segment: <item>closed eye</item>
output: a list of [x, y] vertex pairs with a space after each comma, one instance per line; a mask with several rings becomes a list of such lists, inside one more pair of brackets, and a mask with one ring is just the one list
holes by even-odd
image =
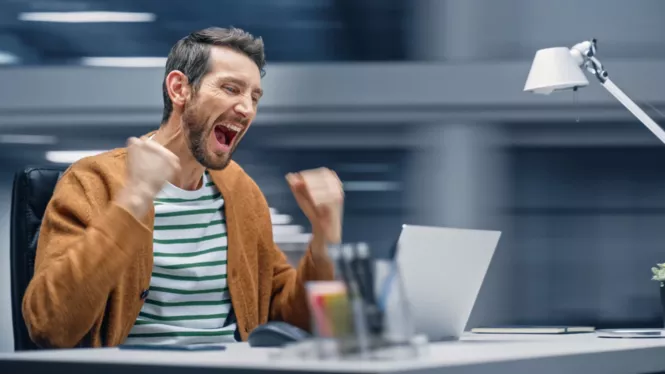
[[238, 94], [239, 92], [239, 90], [235, 87], [226, 85], [222, 87], [224, 88], [223, 89], [230, 93], [234, 94]]

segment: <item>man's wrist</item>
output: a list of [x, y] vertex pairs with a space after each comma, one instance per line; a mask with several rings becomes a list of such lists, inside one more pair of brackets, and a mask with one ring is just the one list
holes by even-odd
[[136, 219], [142, 219], [147, 212], [152, 202], [152, 197], [143, 189], [131, 186], [127, 186], [121, 190], [115, 202], [123, 208], [130, 212]]
[[315, 262], [323, 260], [329, 260], [328, 251], [328, 244], [325, 238], [325, 236], [316, 232], [313, 232], [312, 237], [310, 241], [310, 250], [313, 258]]

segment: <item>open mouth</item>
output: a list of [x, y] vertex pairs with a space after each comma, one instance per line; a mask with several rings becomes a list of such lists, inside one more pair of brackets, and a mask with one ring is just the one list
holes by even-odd
[[242, 131], [242, 127], [238, 125], [231, 123], [223, 123], [215, 126], [214, 129], [215, 136], [219, 144], [231, 147], [236, 136]]

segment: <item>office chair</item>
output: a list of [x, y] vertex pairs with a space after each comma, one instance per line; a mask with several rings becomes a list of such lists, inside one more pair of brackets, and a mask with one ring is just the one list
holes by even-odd
[[15, 174], [12, 195], [10, 233], [11, 301], [15, 351], [34, 350], [39, 348], [30, 338], [22, 314], [22, 300], [26, 289], [34, 273], [34, 268], [39, 232], [46, 207], [52, 196], [55, 186], [65, 169], [54, 167], [34, 167], [20, 171]]

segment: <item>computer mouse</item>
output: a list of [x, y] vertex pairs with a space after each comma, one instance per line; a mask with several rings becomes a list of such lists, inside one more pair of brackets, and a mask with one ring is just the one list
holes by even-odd
[[281, 347], [286, 344], [303, 340], [309, 338], [311, 335], [307, 332], [299, 328], [285, 322], [277, 321], [272, 321], [255, 328], [248, 336], [248, 342], [251, 347]]

